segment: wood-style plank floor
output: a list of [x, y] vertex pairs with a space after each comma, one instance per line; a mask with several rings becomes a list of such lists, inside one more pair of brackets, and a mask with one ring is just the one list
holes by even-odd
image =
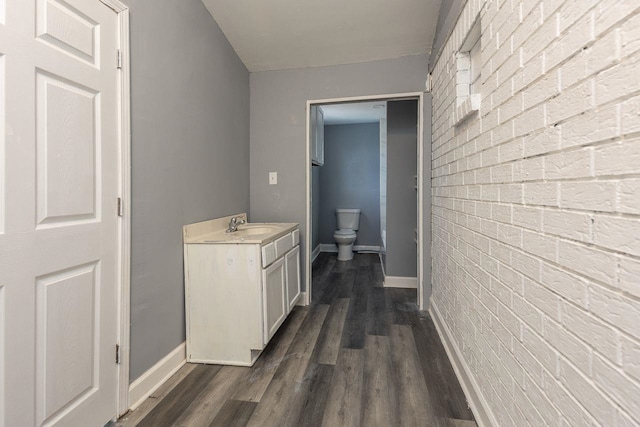
[[357, 254], [351, 262], [336, 261], [336, 254], [321, 253], [313, 265], [313, 304], [308, 307], [296, 307], [252, 368], [187, 364], [140, 406], [123, 417], [115, 424], [122, 427], [197, 426], [415, 426], [471, 427], [476, 425], [431, 319], [416, 309], [416, 290], [382, 288], [383, 275], [378, 256], [373, 254]]

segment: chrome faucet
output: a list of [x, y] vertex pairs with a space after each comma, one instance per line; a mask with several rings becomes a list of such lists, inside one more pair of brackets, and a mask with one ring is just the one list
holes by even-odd
[[246, 222], [245, 220], [240, 217], [232, 217], [229, 223], [228, 228], [226, 231], [228, 233], [236, 232], [239, 225], [245, 224]]

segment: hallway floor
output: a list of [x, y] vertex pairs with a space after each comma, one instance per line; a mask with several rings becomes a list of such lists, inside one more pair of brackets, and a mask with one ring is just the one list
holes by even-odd
[[187, 364], [139, 407], [118, 421], [115, 425], [124, 427], [163, 426], [430, 426], [472, 427], [476, 425], [432, 321], [417, 311], [415, 290], [382, 288], [382, 272], [378, 255], [358, 253], [351, 262], [336, 261], [336, 254], [321, 253], [313, 266], [313, 304], [308, 307], [296, 307], [252, 368], [227, 366]]

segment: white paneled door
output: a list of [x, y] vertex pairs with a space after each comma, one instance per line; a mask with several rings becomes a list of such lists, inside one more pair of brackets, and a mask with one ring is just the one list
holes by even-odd
[[116, 415], [117, 387], [117, 368], [115, 357], [117, 319], [119, 224], [116, 212], [120, 183], [118, 125], [117, 14], [98, 0], [0, 0], [0, 379], [0, 426], [102, 426]]

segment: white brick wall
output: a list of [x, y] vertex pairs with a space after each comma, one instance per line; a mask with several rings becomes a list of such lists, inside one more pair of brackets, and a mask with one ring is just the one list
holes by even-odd
[[[469, 0], [433, 71], [433, 294], [431, 302], [443, 322], [495, 420], [503, 426], [579, 426], [590, 425], [617, 426], [640, 425], [640, 0]], [[455, 125], [457, 52], [478, 14], [482, 30], [482, 98], [480, 112]]]

